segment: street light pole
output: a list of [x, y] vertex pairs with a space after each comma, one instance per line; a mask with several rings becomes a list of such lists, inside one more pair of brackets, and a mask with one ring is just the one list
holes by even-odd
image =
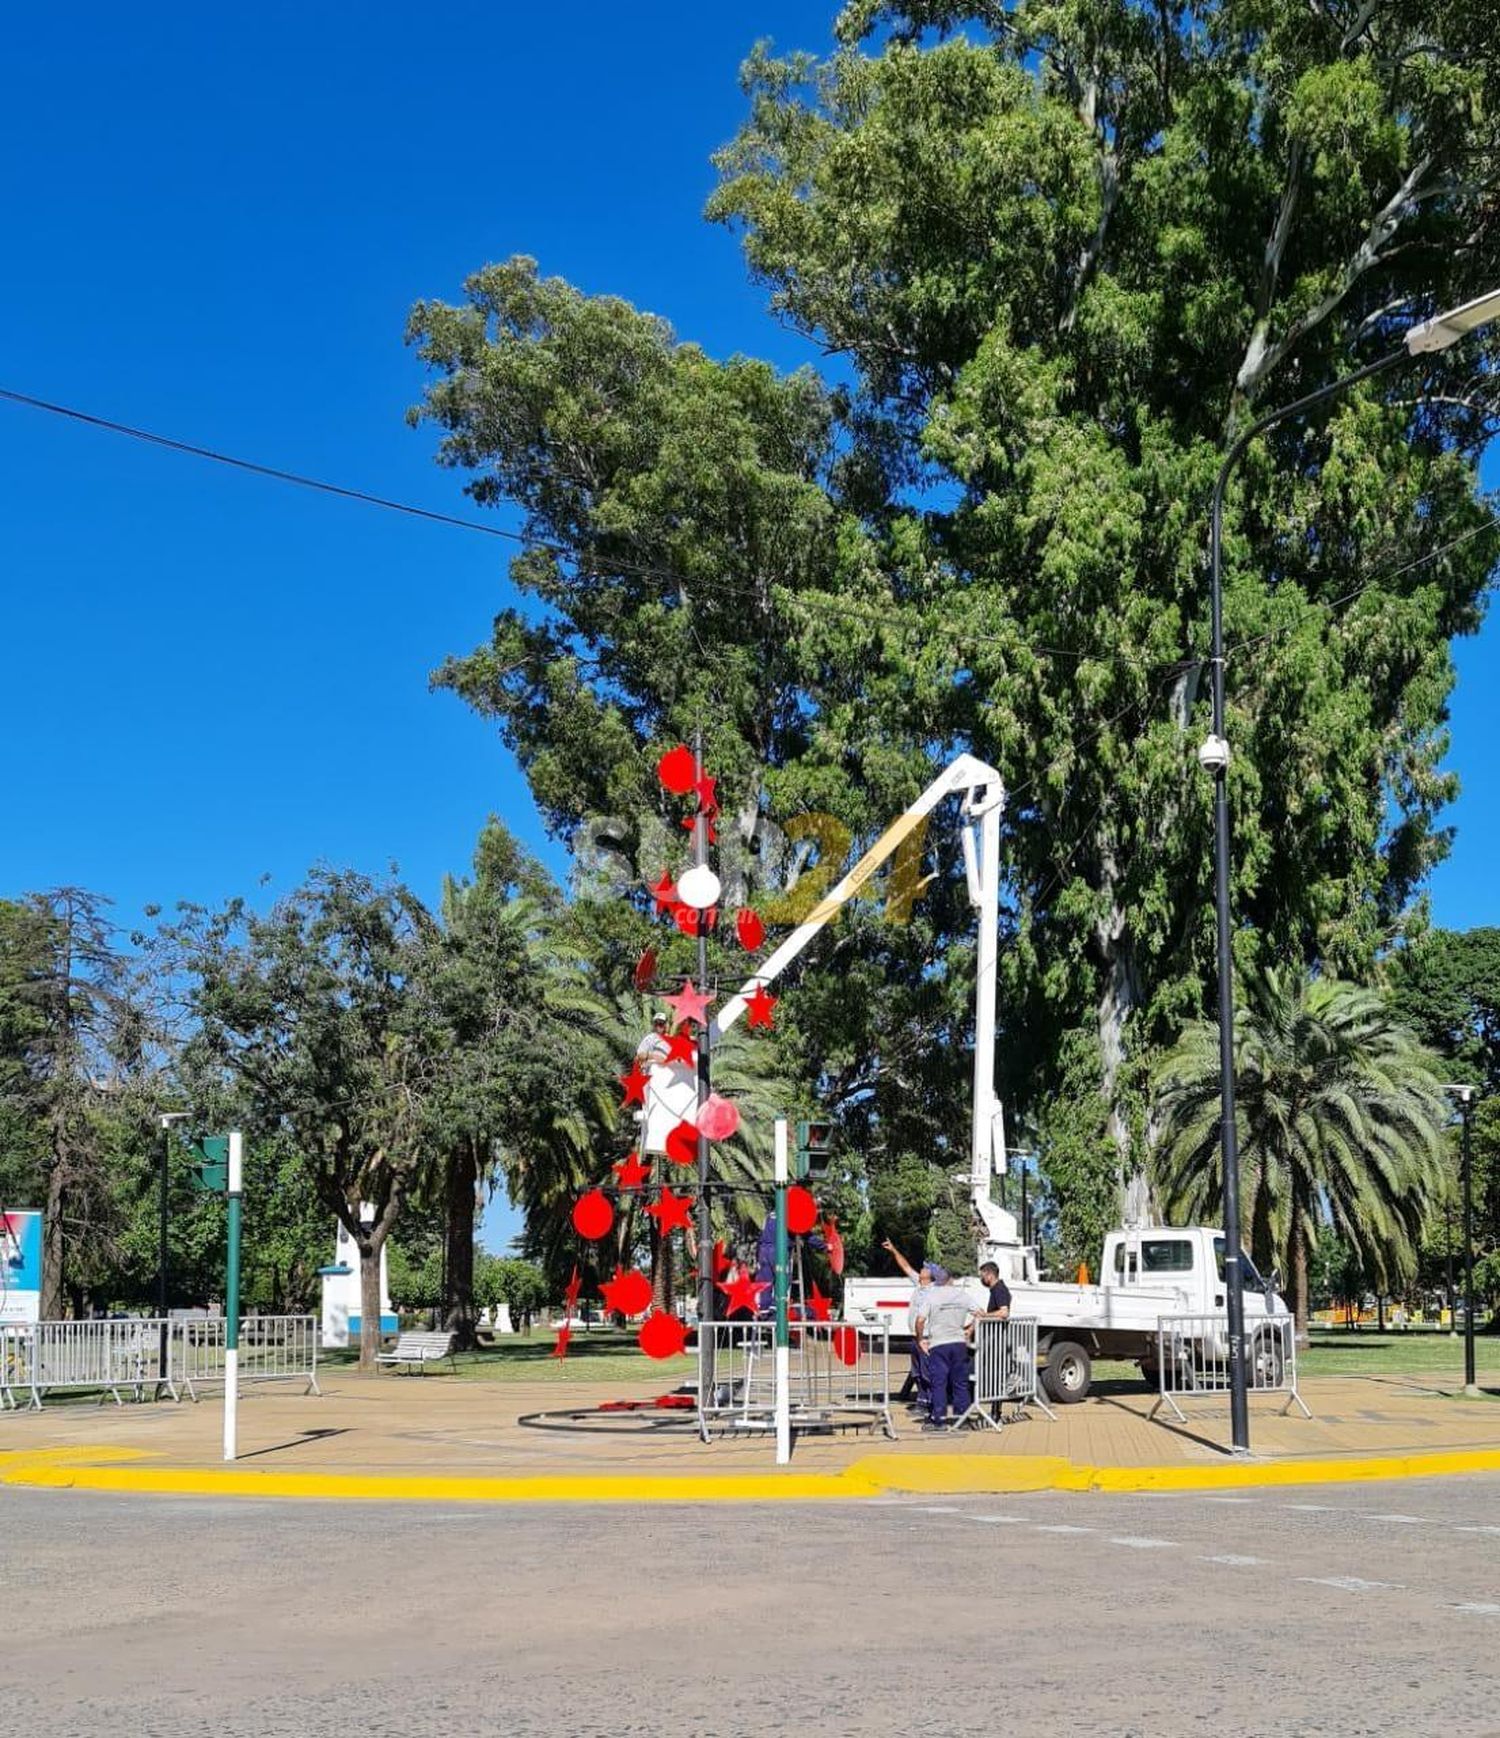
[[1403, 347], [1253, 421], [1230, 445], [1215, 481], [1211, 510], [1211, 675], [1212, 731], [1197, 753], [1201, 766], [1214, 777], [1214, 847], [1221, 1096], [1220, 1119], [1225, 1249], [1225, 1289], [1230, 1367], [1231, 1440], [1234, 1453], [1249, 1452], [1248, 1400], [1244, 1350], [1243, 1274], [1240, 1251], [1240, 1210], [1234, 1074], [1233, 975], [1230, 897], [1230, 820], [1227, 795], [1229, 748], [1225, 735], [1225, 672], [1222, 594], [1222, 523], [1224, 494], [1232, 469], [1253, 439], [1274, 425], [1302, 414], [1418, 355], [1441, 351], [1500, 314], [1500, 290], [1408, 329]]
[[1461, 1173], [1463, 1257], [1465, 1315], [1464, 1336], [1465, 1394], [1476, 1398], [1480, 1392], [1477, 1384], [1474, 1315], [1471, 1122], [1476, 1090], [1471, 1084], [1448, 1084], [1444, 1088], [1458, 1100], [1461, 1120]]

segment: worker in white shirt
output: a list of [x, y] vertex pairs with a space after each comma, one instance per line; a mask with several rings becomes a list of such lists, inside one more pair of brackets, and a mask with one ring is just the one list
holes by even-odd
[[914, 1289], [908, 1311], [908, 1331], [912, 1336], [910, 1372], [902, 1395], [915, 1392], [915, 1408], [925, 1417], [930, 1416], [931, 1393], [927, 1353], [920, 1348], [917, 1337], [918, 1324], [925, 1310], [932, 1283], [932, 1265], [925, 1259], [919, 1268], [914, 1268], [889, 1238], [882, 1244], [904, 1275], [914, 1283]]

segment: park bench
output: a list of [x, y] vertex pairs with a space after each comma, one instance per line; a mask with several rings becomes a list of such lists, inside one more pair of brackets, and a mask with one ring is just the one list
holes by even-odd
[[377, 1365], [391, 1365], [410, 1369], [414, 1367], [424, 1372], [427, 1365], [447, 1358], [452, 1364], [455, 1335], [451, 1332], [439, 1331], [409, 1331], [399, 1334], [394, 1351], [379, 1354], [376, 1359]]

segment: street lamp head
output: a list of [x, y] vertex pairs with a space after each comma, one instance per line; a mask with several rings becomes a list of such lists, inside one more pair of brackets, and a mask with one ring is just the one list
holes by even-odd
[[1500, 289], [1477, 297], [1456, 308], [1413, 326], [1406, 332], [1405, 343], [1409, 354], [1414, 355], [1442, 352], [1466, 335], [1500, 317]]
[[158, 1113], [158, 1124], [164, 1130], [169, 1128], [172, 1124], [189, 1119], [192, 1113], [188, 1111], [176, 1111]]
[[1473, 1085], [1466, 1083], [1443, 1083], [1443, 1090], [1454, 1095], [1465, 1108], [1472, 1102], [1477, 1090]]

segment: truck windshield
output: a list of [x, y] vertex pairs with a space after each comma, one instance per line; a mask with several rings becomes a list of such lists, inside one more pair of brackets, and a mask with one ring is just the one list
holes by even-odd
[[[1243, 1290], [1266, 1292], [1266, 1284], [1249, 1255], [1242, 1248], [1240, 1260]], [[1223, 1281], [1225, 1277], [1225, 1240], [1221, 1235], [1214, 1238], [1214, 1247], [1216, 1266], [1219, 1279]]]

